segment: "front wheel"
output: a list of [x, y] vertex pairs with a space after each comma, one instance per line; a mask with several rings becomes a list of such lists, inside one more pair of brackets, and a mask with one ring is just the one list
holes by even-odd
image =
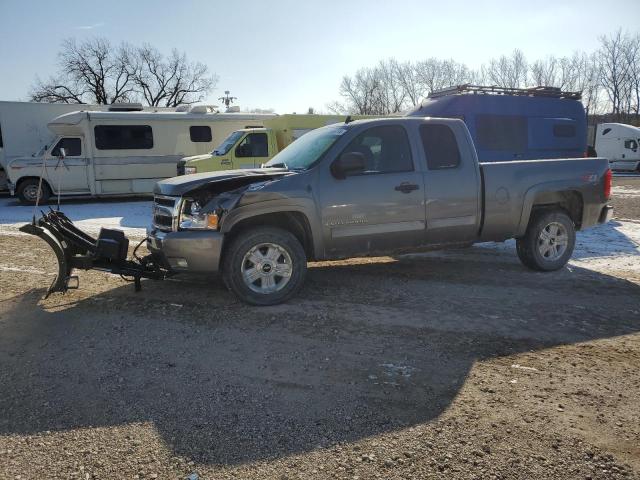
[[228, 288], [241, 300], [252, 305], [272, 305], [284, 302], [293, 296], [302, 286], [307, 268], [305, 251], [296, 237], [288, 231], [273, 227], [258, 227], [242, 233], [236, 237], [225, 251], [223, 262], [223, 278]]
[[522, 263], [529, 268], [540, 271], [551, 271], [560, 269], [567, 263], [573, 252], [575, 245], [575, 228], [573, 222], [566, 212], [562, 210], [547, 210], [533, 213], [524, 237], [516, 240], [517, 252]]
[[[39, 198], [40, 203], [46, 203], [51, 196], [51, 192], [48, 186], [45, 182], [40, 183], [40, 179], [34, 178], [29, 178], [20, 183], [17, 189], [17, 195], [22, 202], [33, 206]], [[40, 187], [40, 194], [38, 195], [39, 185]]]

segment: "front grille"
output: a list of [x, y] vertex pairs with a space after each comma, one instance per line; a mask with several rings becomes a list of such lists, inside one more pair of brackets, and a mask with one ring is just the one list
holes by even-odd
[[153, 213], [153, 223], [154, 227], [160, 230], [167, 231], [175, 230], [179, 211], [178, 210], [180, 203], [180, 198], [175, 197], [161, 196], [154, 196]]
[[185, 174], [185, 166], [186, 162], [185, 160], [181, 160], [177, 162], [177, 176], [180, 176]]

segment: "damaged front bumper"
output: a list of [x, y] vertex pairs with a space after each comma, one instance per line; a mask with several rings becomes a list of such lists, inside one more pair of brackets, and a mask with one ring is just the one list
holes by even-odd
[[45, 298], [54, 292], [64, 292], [78, 286], [77, 277], [73, 275], [73, 269], [96, 269], [118, 275], [135, 282], [136, 290], [141, 288], [140, 278], [163, 279], [173, 273], [163, 265], [155, 254], [140, 257], [136, 255], [136, 250], [146, 239], [139, 243], [133, 253], [133, 259], [128, 259], [128, 251], [129, 241], [121, 230], [101, 229], [98, 238], [94, 238], [77, 228], [70, 219], [60, 211], [51, 210], [47, 213], [43, 213], [41, 218], [20, 228], [22, 232], [37, 236], [47, 242], [56, 255], [58, 266], [58, 273], [47, 291]]
[[156, 256], [163, 266], [175, 272], [201, 272], [206, 273], [217, 272], [219, 268], [224, 236], [220, 231], [173, 231], [169, 232], [151, 228], [147, 233], [147, 249]]

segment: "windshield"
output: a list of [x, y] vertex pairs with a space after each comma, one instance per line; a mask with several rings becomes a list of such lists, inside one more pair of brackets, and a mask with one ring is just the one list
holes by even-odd
[[268, 167], [274, 167], [285, 166], [292, 170], [303, 170], [308, 168], [314, 164], [335, 142], [339, 137], [347, 131], [347, 127], [343, 124], [338, 124], [317, 129], [307, 133], [284, 149], [263, 166]]
[[217, 148], [212, 151], [212, 155], [219, 156], [226, 155], [232, 147], [244, 133], [243, 131], [235, 131], [228, 136]]

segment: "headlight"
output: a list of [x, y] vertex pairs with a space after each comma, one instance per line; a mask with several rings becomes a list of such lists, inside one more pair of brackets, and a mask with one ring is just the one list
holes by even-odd
[[201, 230], [203, 229], [218, 230], [218, 215], [212, 212], [206, 213], [201, 213], [201, 207], [197, 201], [189, 199], [183, 200], [179, 219], [179, 225], [180, 229], [194, 229]]
[[197, 173], [197, 167], [193, 166], [185, 166], [184, 171], [185, 174], [193, 174]]

